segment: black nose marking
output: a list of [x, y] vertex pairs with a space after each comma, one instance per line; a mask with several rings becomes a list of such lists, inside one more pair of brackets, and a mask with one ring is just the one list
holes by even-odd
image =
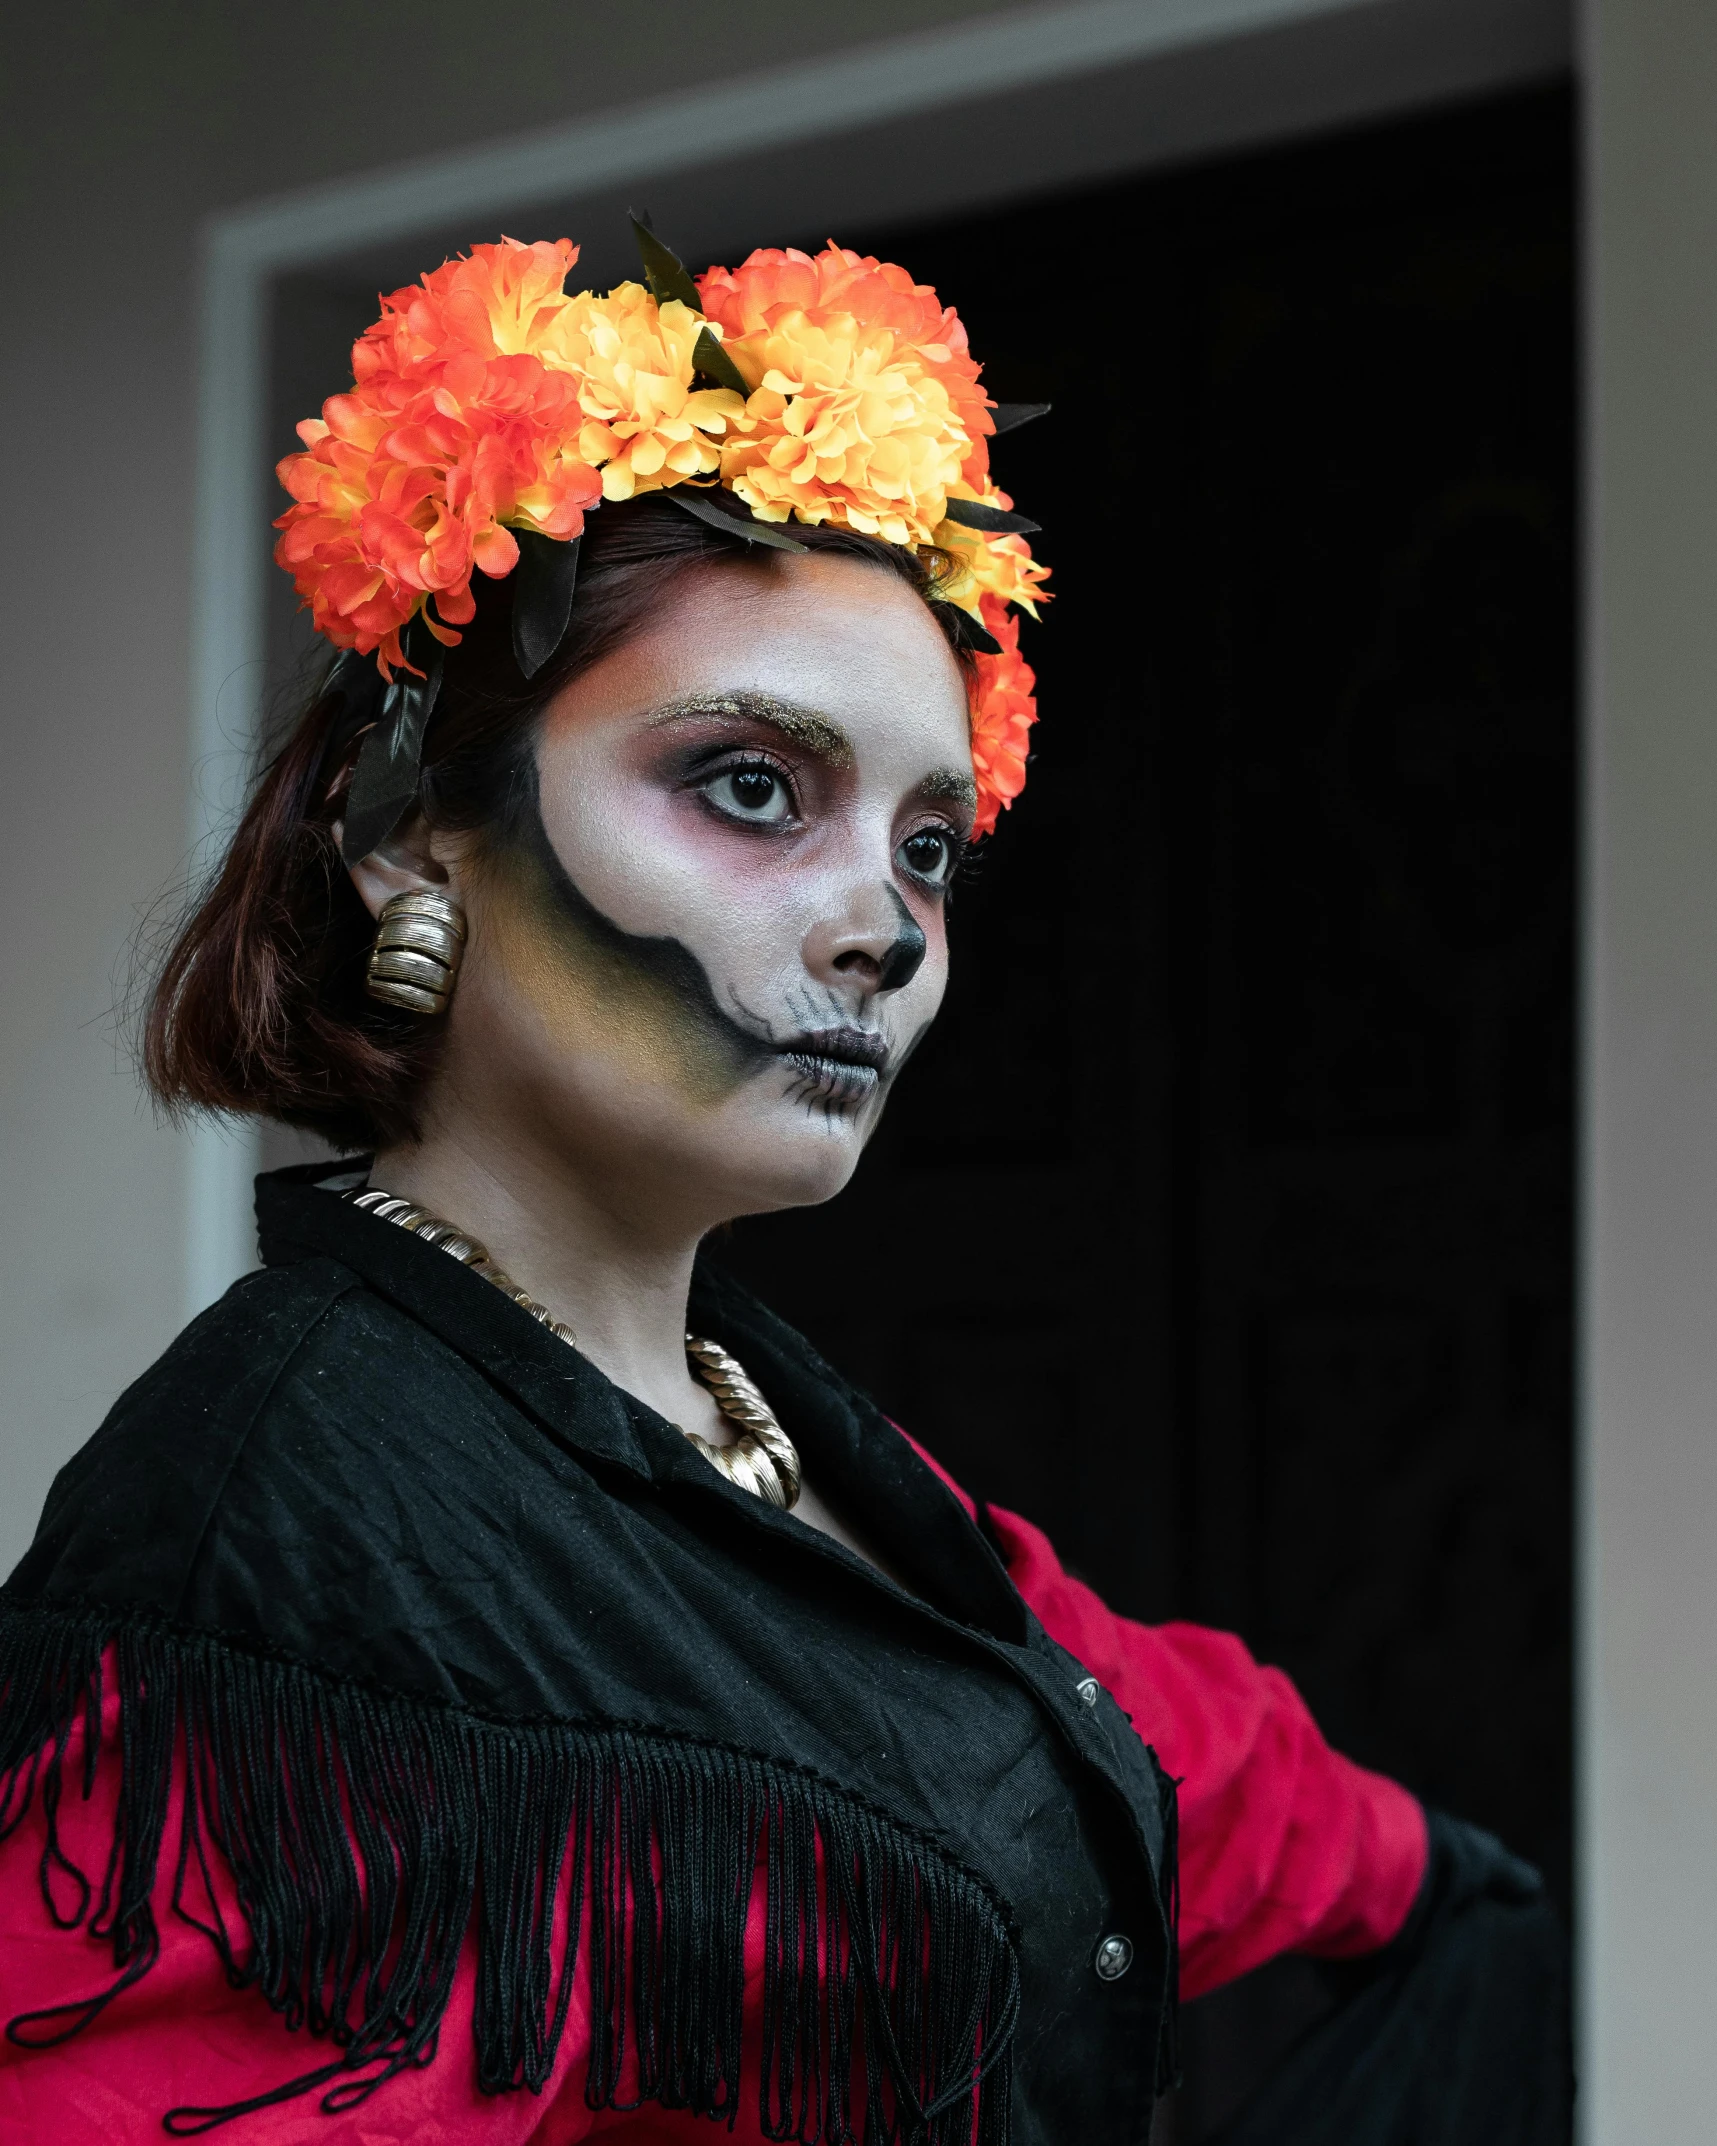
[[927, 937], [914, 919], [896, 888], [890, 887], [888, 891], [896, 908], [900, 929], [881, 963], [877, 989], [884, 992], [900, 989], [909, 983], [917, 973], [927, 953]]

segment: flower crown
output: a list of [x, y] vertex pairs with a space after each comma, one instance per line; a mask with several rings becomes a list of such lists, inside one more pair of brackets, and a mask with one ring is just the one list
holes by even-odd
[[472, 574], [514, 578], [513, 647], [527, 679], [554, 656], [570, 621], [584, 514], [602, 504], [657, 490], [699, 518], [756, 544], [801, 551], [783, 524], [830, 524], [943, 555], [934, 598], [954, 608], [959, 639], [974, 652], [970, 714], [980, 836], [1023, 789], [1035, 678], [1019, 652], [1016, 607], [1035, 613], [1047, 570], [1031, 558], [1027, 522], [989, 476], [988, 439], [1043, 408], [990, 402], [957, 314], [900, 268], [829, 244], [823, 254], [758, 249], [736, 271], [713, 267], [695, 282], [674, 254], [635, 218], [646, 282], [568, 295], [563, 287], [578, 254], [571, 241], [483, 244], [391, 295], [353, 350], [354, 385], [297, 428], [305, 448], [277, 465], [293, 503], [279, 519], [277, 553], [323, 636], [344, 652], [329, 683], [346, 701], [344, 735], [369, 725], [348, 798], [344, 854], [355, 863], [389, 834], [417, 793], [423, 736], [439, 688], [441, 653], [475, 615]]

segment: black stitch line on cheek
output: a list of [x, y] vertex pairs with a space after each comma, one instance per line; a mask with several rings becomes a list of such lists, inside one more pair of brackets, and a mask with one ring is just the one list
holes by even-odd
[[767, 1027], [747, 1029], [721, 1006], [701, 960], [684, 943], [673, 937], [629, 933], [598, 909], [575, 884], [546, 833], [534, 788], [525, 805], [519, 845], [543, 873], [550, 893], [563, 913], [599, 947], [666, 987], [692, 1015], [718, 1036], [743, 1064], [760, 1065], [773, 1054], [775, 1046]]
[[760, 1037], [767, 1038], [772, 1052], [779, 1052], [781, 1041], [772, 1022], [746, 1005], [733, 986], [728, 984], [727, 995], [738, 1023], [752, 1033]]
[[821, 1115], [825, 1125], [831, 1131], [857, 1118], [870, 1096], [881, 1092], [881, 1085], [864, 1092], [843, 1088], [832, 1090], [824, 1083], [794, 1069], [783, 1099], [802, 1105], [808, 1114]]
[[806, 1076], [795, 1074], [789, 1085], [784, 1099], [802, 1106], [809, 1115], [821, 1115], [826, 1129], [833, 1132], [837, 1115], [844, 1120], [849, 1114], [826, 1090]]
[[[746, 1065], [757, 1071], [778, 1055], [781, 1045], [773, 1023], [748, 1007], [730, 985], [726, 991], [733, 1010], [723, 1006], [700, 959], [674, 937], [631, 934], [599, 910], [575, 884], [546, 833], [534, 782], [520, 819], [519, 846], [542, 870], [550, 894], [564, 915], [600, 947], [666, 987]], [[856, 1119], [870, 1095], [882, 1093], [883, 1082], [861, 1093], [848, 1089], [829, 1090], [825, 1083], [788, 1068], [792, 1076], [784, 1099], [800, 1103], [810, 1115], [820, 1115], [830, 1133]], [[822, 992], [833, 1026], [852, 1018], [833, 987], [810, 983], [790, 987], [784, 995], [789, 1013], [805, 1029], [817, 1026], [817, 994]]]

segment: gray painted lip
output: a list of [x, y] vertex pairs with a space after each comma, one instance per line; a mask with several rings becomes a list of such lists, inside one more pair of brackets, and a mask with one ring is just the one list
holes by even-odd
[[865, 1071], [880, 1075], [886, 1066], [890, 1055], [890, 1047], [886, 1039], [877, 1032], [853, 1026], [803, 1032], [780, 1047], [780, 1054], [796, 1062], [822, 1066], [833, 1065], [848, 1071]]

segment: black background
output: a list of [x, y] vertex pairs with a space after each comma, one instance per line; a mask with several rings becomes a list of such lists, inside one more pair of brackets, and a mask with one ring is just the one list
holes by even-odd
[[[841, 235], [906, 265], [958, 306], [997, 397], [1053, 401], [1053, 416], [997, 444], [997, 475], [1037, 520], [1058, 600], [1024, 637], [1044, 711], [1029, 787], [954, 904], [951, 994], [851, 1189], [829, 1208], [740, 1224], [726, 1258], [980, 1494], [1031, 1515], [1118, 1609], [1225, 1625], [1293, 1674], [1334, 1742], [1537, 1860], [1564, 1904], [1569, 1888], [1574, 506], [1571, 105], [1560, 89], [934, 227]], [[1287, 2031], [1302, 1999], [1279, 1982], [1191, 2008], [1184, 2136], [1230, 2105], [1259, 2043]]]

